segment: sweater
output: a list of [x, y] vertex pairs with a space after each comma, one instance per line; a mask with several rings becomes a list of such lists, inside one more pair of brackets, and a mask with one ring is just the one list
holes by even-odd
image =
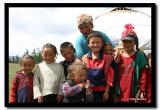
[[65, 79], [64, 74], [64, 70], [62, 65], [58, 63], [53, 62], [55, 63], [48, 64], [43, 61], [43, 62], [37, 65], [35, 69], [34, 81], [33, 82], [34, 99], [38, 98], [40, 96], [45, 96], [51, 94], [63, 95], [62, 94], [62, 85]]
[[79, 86], [72, 80], [66, 80], [64, 83], [62, 88], [63, 88], [64, 99], [63, 102], [66, 103], [81, 103], [88, 102], [92, 102], [93, 96], [92, 91], [90, 94], [86, 94], [86, 89], [83, 89]]

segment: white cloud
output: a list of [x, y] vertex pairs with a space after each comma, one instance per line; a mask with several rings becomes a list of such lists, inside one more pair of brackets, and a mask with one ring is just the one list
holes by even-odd
[[59, 47], [61, 43], [65, 41], [69, 41], [73, 43], [74, 45], [74, 42], [79, 33], [78, 32], [76, 21], [78, 15], [82, 13], [87, 13], [92, 15], [94, 19], [99, 15], [100, 15], [111, 10], [113, 8], [95, 8], [97, 7], [91, 8], [63, 8], [65, 7], [56, 8], [52, 7], [54, 8], [9, 8], [9, 50], [10, 54], [15, 54], [22, 55], [26, 50], [27, 49], [30, 51], [37, 47], [41, 49], [44, 44], [48, 42], [55, 44], [59, 52]]
[[[70, 40], [71, 40], [72, 43], [74, 41], [72, 40], [77, 37], [72, 35], [73, 34], [78, 30], [77, 27], [76, 20], [78, 15], [82, 13], [87, 13], [91, 14], [94, 18], [105, 10], [107, 9], [105, 8], [10, 8], [9, 11], [9, 48], [10, 54], [16, 53], [14, 54], [22, 55], [26, 50], [27, 48], [30, 52], [31, 51], [35, 48], [41, 48], [45, 43], [50, 42], [56, 45], [56, 46], [59, 51], [59, 47], [62, 42]], [[74, 38], [71, 38], [71, 36], [74, 37]]]

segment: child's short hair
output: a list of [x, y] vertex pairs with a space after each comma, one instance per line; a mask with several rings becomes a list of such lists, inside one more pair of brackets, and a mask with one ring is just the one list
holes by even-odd
[[71, 79], [72, 76], [78, 73], [78, 71], [83, 70], [85, 70], [87, 74], [87, 69], [85, 65], [81, 62], [73, 62], [68, 68], [68, 74], [67, 79]]
[[26, 54], [21, 58], [20, 63], [20, 65], [21, 67], [24, 60], [25, 59], [29, 59], [33, 60], [34, 64], [35, 62], [35, 60], [33, 56]]
[[42, 49], [42, 53], [44, 48], [49, 48], [53, 49], [53, 50], [55, 53], [56, 55], [58, 53], [56, 48], [57, 47], [52, 44], [48, 43], [44, 45]]
[[87, 41], [89, 44], [89, 42], [92, 37], [96, 37], [101, 38], [103, 45], [104, 43], [104, 39], [101, 34], [101, 33], [97, 31], [93, 31], [92, 33], [88, 35]]
[[60, 47], [60, 51], [62, 55], [64, 49], [66, 48], [70, 48], [73, 49], [74, 53], [75, 51], [75, 49], [72, 43], [68, 42], [65, 42], [61, 44]]

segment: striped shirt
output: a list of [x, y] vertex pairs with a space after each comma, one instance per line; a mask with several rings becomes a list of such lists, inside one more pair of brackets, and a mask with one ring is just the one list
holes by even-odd
[[32, 73], [27, 73], [27, 74], [22, 71], [18, 71], [15, 76], [12, 82], [10, 93], [10, 101], [8, 102], [13, 103], [28, 103], [33, 102], [33, 75], [35, 75], [31, 72]]

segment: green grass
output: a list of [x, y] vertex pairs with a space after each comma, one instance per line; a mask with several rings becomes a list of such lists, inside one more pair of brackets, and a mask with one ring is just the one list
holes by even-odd
[[13, 77], [14, 78], [16, 71], [20, 70], [20, 65], [19, 64], [9, 63], [9, 92], [10, 90], [11, 84], [12, 82]]

